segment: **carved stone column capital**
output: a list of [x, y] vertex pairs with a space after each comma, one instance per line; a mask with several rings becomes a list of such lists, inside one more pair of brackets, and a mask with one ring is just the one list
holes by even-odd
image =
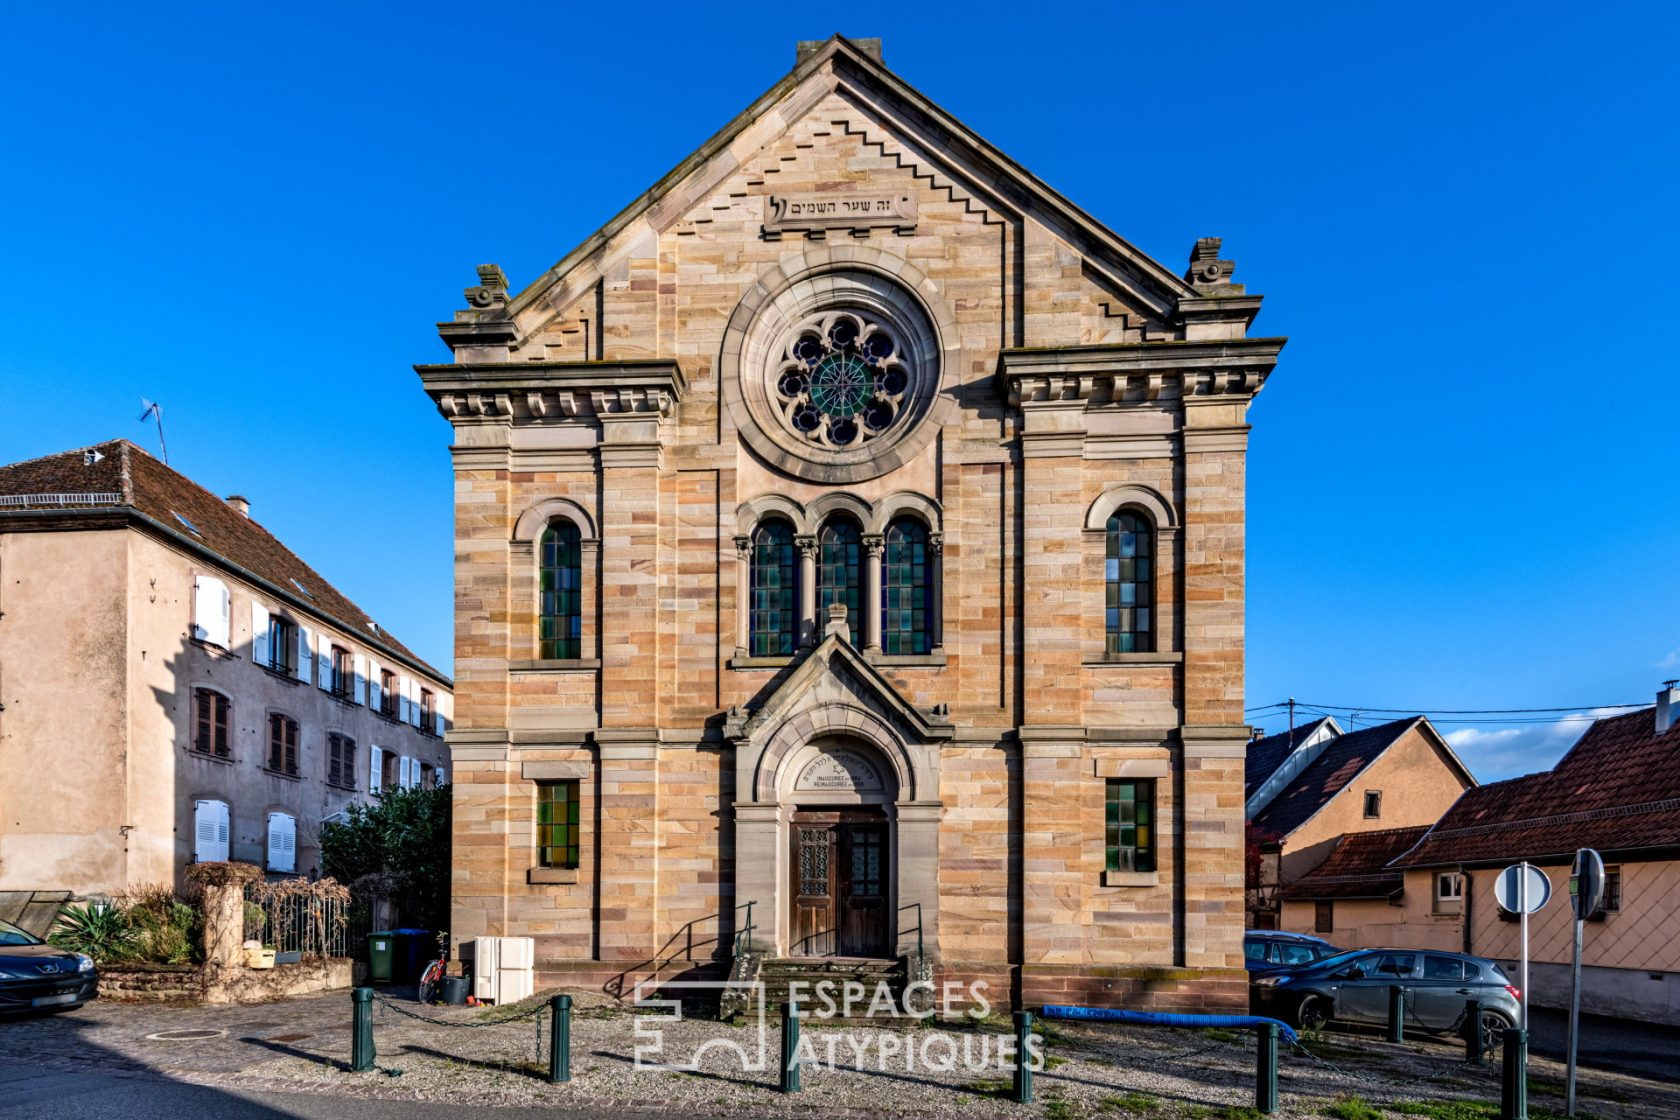
[[752, 548], [752, 539], [748, 536], [735, 536], [733, 540], [736, 552], [737, 558], [744, 561], [750, 559]]
[[937, 557], [942, 556], [943, 548], [943, 532], [930, 532], [928, 540], [928, 549], [931, 556]]
[[817, 559], [819, 543], [817, 536], [805, 535], [799, 535], [794, 538], [794, 542], [799, 552], [801, 559], [812, 560]]
[[878, 557], [883, 554], [885, 545], [884, 535], [878, 534], [866, 534], [861, 537], [861, 543], [869, 557]]

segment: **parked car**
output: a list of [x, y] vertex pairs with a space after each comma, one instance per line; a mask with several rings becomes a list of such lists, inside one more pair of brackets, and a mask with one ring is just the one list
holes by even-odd
[[1459, 1029], [1469, 998], [1481, 1000], [1484, 1046], [1497, 1046], [1501, 1032], [1519, 1020], [1521, 994], [1495, 961], [1456, 953], [1419, 950], [1376, 949], [1347, 951], [1302, 967], [1281, 970], [1254, 978], [1251, 989], [1257, 1011], [1308, 1029], [1320, 1029], [1332, 1021], [1374, 1024], [1387, 1023], [1389, 989], [1397, 984], [1409, 990], [1406, 1025], [1437, 1033]]
[[1276, 930], [1251, 930], [1244, 934], [1245, 967], [1250, 974], [1262, 973], [1281, 968], [1308, 965], [1343, 951], [1324, 940], [1310, 935]]
[[0, 920], [0, 1012], [28, 1011], [34, 1009], [60, 1010], [80, 1006], [97, 995], [98, 977], [92, 958], [84, 954], [61, 949], [4, 920]]

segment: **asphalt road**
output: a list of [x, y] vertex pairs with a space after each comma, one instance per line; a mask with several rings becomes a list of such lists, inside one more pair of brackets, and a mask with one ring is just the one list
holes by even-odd
[[[1578, 1057], [1580, 1066], [1613, 1071], [1670, 1083], [1680, 1081], [1680, 1030], [1584, 1014], [1581, 1018]], [[1562, 1061], [1567, 1057], [1567, 1012], [1530, 1008], [1530, 1052]]]
[[10, 1120], [178, 1120], [193, 1117], [214, 1117], [218, 1120], [333, 1120], [352, 1116], [359, 1120], [426, 1120], [485, 1115], [534, 1120], [546, 1117], [568, 1120], [670, 1119], [670, 1113], [634, 1113], [616, 1109], [604, 1110], [508, 1109], [460, 1106], [446, 1102], [425, 1102], [338, 1097], [324, 1094], [236, 1092], [144, 1077], [128, 1077], [92, 1072], [51, 1071], [24, 1063], [0, 1060], [0, 1116]]

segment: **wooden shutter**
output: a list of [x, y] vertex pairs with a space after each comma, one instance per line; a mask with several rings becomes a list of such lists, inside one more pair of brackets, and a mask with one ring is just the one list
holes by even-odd
[[367, 659], [361, 654], [355, 654], [353, 658], [353, 670], [354, 674], [353, 691], [354, 702], [358, 705], [365, 705], [367, 701]]
[[194, 857], [196, 862], [216, 862], [227, 861], [229, 854], [229, 816], [227, 803], [213, 800], [200, 800], [195, 803], [195, 846]]
[[381, 668], [378, 662], [369, 658], [367, 664], [367, 674], [368, 706], [376, 712], [381, 710], [383, 702], [382, 692], [380, 681]]
[[296, 820], [291, 815], [272, 811], [268, 816], [268, 846], [267, 867], [271, 870], [283, 872], [294, 872], [296, 868], [295, 850], [296, 838]]
[[435, 769], [434, 776], [434, 785], [440, 787], [446, 784], [446, 776], [445, 769], [440, 766]]
[[452, 698], [451, 694], [440, 692], [437, 697], [436, 706], [436, 714], [437, 732], [440, 736], [446, 734], [452, 724]]
[[269, 665], [276, 659], [271, 654], [269, 640], [269, 613], [260, 603], [253, 601], [251, 605], [251, 623], [252, 629], [251, 654], [254, 664]]
[[298, 626], [298, 652], [297, 675], [299, 679], [307, 683], [311, 681], [313, 676], [312, 632], [306, 627]]
[[193, 635], [196, 639], [226, 648], [230, 645], [230, 596], [226, 585], [220, 580], [213, 577], [200, 575], [194, 578], [194, 614]]
[[299, 726], [296, 721], [282, 717], [284, 736], [284, 771], [289, 775], [298, 775], [298, 746]]
[[376, 745], [370, 748], [370, 764], [368, 792], [374, 794], [381, 792], [382, 784], [381, 768], [382, 764], [382, 749]]
[[330, 638], [322, 631], [319, 640], [316, 654], [317, 672], [317, 684], [320, 689], [330, 691], [332, 686], [332, 648]]

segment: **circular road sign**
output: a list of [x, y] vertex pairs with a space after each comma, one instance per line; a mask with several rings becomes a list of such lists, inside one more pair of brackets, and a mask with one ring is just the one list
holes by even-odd
[[[1496, 881], [1495, 888], [1496, 899], [1502, 908], [1511, 913], [1536, 912], [1543, 908], [1550, 899], [1552, 889], [1548, 877], [1537, 867], [1527, 864], [1509, 866], [1501, 872]], [[1522, 878], [1525, 872], [1527, 880], [1526, 900], [1523, 896]]]

